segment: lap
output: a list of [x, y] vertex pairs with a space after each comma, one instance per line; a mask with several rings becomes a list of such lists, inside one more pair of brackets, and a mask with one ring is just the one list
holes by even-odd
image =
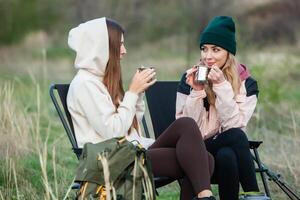
[[212, 153], [215, 156], [219, 149], [226, 147], [231, 147], [235, 149], [237, 148], [235, 147], [245, 147], [249, 148], [248, 145], [248, 140], [246, 135], [241, 129], [237, 128], [233, 128], [224, 132], [212, 137], [205, 140], [205, 144], [208, 151]]

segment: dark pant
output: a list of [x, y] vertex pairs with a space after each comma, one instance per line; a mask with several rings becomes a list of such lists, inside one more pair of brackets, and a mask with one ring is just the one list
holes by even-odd
[[214, 164], [213, 158], [207, 151], [198, 127], [195, 121], [190, 118], [180, 118], [171, 124], [157, 139], [153, 145], [151, 145], [147, 152], [150, 159], [154, 176], [163, 176], [175, 179], [182, 179], [181, 190], [181, 199], [187, 200], [191, 200], [194, 195], [206, 189], [210, 189], [210, 178], [213, 172]]
[[213, 175], [213, 179], [218, 183], [220, 200], [238, 200], [239, 188], [239, 182], [245, 192], [252, 191], [259, 191], [255, 173], [254, 163], [251, 154], [247, 137], [245, 133], [241, 129], [237, 128], [232, 128], [214, 137], [208, 138], [205, 142], [207, 150], [212, 154], [215, 159], [215, 170]]

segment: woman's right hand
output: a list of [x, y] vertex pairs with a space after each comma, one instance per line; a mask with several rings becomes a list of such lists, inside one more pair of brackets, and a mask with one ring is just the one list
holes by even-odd
[[192, 68], [186, 71], [187, 75], [186, 73], [186, 83], [194, 89], [192, 90], [203, 90], [204, 88], [204, 84], [200, 84], [195, 81], [195, 74], [197, 70], [197, 66], [195, 64]]
[[156, 73], [154, 68], [148, 68], [146, 69], [141, 71], [137, 70], [132, 79], [131, 83], [129, 87], [129, 91], [138, 94], [144, 92], [145, 90], [156, 82], [156, 78], [155, 80], [154, 77]]

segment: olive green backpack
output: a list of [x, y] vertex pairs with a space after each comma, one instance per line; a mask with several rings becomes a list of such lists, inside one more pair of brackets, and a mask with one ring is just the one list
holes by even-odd
[[77, 193], [77, 199], [99, 199], [104, 200], [108, 199], [119, 200], [139, 200], [143, 199], [148, 200], [155, 200], [155, 192], [150, 165], [145, 153], [145, 149], [128, 141], [124, 138], [114, 138], [95, 144], [89, 143], [85, 144], [80, 158], [75, 179], [75, 181], [80, 183], [81, 186]]

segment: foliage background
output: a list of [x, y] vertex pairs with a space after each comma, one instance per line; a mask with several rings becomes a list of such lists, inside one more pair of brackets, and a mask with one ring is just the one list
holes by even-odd
[[[300, 142], [299, 130], [300, 114], [300, 71], [300, 37], [299, 15], [300, 0], [209, 0], [166, 0], [162, 1], [128, 0], [25, 0], [0, 0], [0, 85], [0, 199], [63, 199], [72, 181], [77, 161], [71, 151], [69, 143], [48, 94], [48, 87], [51, 82], [70, 82], [75, 73], [73, 66], [74, 53], [68, 48], [66, 42], [69, 29], [84, 21], [98, 17], [106, 16], [117, 20], [126, 28], [125, 40], [128, 53], [122, 62], [125, 85], [129, 83], [132, 74], [139, 65], [156, 66], [158, 80], [178, 80], [183, 71], [199, 60], [198, 34], [212, 17], [219, 15], [230, 15], [235, 19], [237, 31], [238, 47], [238, 59], [249, 67], [253, 76], [258, 80], [260, 90], [259, 103], [248, 129], [248, 138], [263, 140], [264, 143], [260, 149], [262, 160], [275, 171], [281, 173], [286, 181], [299, 193], [300, 161], [298, 154]], [[176, 184], [160, 189], [160, 199], [178, 199], [178, 188]], [[270, 184], [274, 199], [282, 199], [286, 198], [274, 184]], [[217, 187], [213, 190], [217, 195]]]

